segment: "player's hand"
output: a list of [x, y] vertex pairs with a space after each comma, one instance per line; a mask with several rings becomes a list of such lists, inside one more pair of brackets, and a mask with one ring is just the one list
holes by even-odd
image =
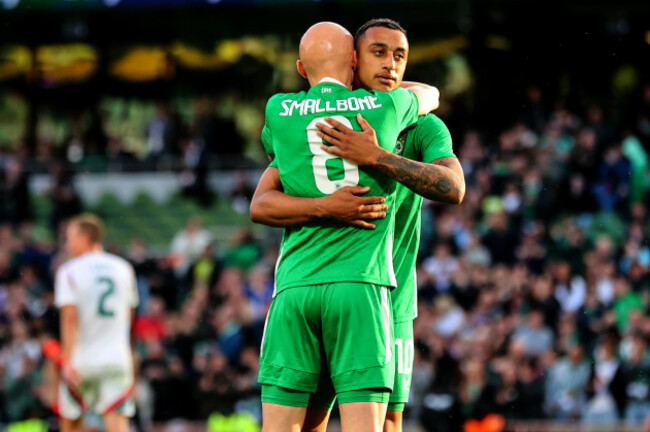
[[359, 165], [373, 165], [385, 150], [379, 147], [375, 131], [365, 119], [359, 114], [357, 114], [357, 120], [362, 129], [362, 132], [358, 132], [329, 117], [324, 119], [331, 127], [323, 123], [317, 123], [318, 135], [332, 146], [322, 145], [322, 149], [328, 153], [350, 160]]
[[324, 210], [327, 217], [364, 229], [373, 229], [377, 226], [367, 221], [385, 218], [388, 207], [385, 203], [385, 198], [378, 196], [363, 197], [359, 196], [369, 191], [370, 187], [354, 186], [347, 186], [339, 189], [332, 194], [324, 198], [325, 206]]
[[80, 384], [81, 380], [81, 376], [77, 370], [72, 366], [68, 363], [64, 363], [62, 367], [61, 373], [64, 381], [76, 387]]

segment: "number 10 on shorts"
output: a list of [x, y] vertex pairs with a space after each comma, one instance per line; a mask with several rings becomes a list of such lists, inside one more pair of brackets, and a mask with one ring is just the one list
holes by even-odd
[[397, 374], [411, 374], [413, 365], [414, 353], [414, 348], [413, 339], [395, 339], [396, 352], [395, 352], [397, 363]]

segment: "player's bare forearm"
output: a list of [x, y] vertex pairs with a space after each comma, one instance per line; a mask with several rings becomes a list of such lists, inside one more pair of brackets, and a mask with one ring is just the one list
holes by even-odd
[[65, 361], [69, 361], [72, 355], [72, 352], [76, 343], [78, 328], [78, 316], [76, 306], [66, 305], [61, 308], [61, 316], [60, 320], [61, 324], [61, 342], [62, 354]]
[[436, 109], [439, 107], [440, 91], [435, 87], [423, 83], [408, 81], [403, 81], [400, 87], [413, 91], [418, 98], [419, 104], [419, 114], [422, 115], [426, 114], [431, 111]]
[[459, 204], [463, 199], [465, 192], [465, 183], [462, 168], [456, 158], [450, 157], [441, 158], [429, 163], [417, 162], [394, 154], [380, 147], [374, 130], [359, 113], [357, 120], [362, 129], [360, 133], [349, 128], [332, 118], [324, 119], [330, 126], [324, 123], [317, 124], [319, 136], [332, 146], [320, 146], [325, 152], [348, 159], [360, 165], [371, 166], [408, 187], [413, 191], [428, 199], [444, 203]]
[[283, 192], [278, 170], [274, 168], [268, 168], [263, 174], [251, 202], [250, 213], [253, 222], [275, 227], [284, 227], [301, 225], [321, 219], [333, 219], [362, 228], [372, 229], [376, 226], [366, 221], [385, 217], [387, 208], [382, 197], [362, 197], [358, 195], [368, 192], [369, 188], [360, 186], [352, 186], [341, 188], [329, 196], [318, 198], [295, 197]]
[[300, 198], [292, 196], [276, 190], [271, 190], [253, 198], [250, 209], [251, 219], [253, 222], [275, 227], [285, 227], [304, 224], [318, 219], [324, 216], [324, 212], [319, 204], [320, 198]]
[[260, 179], [250, 205], [250, 217], [253, 222], [275, 227], [284, 227], [303, 224], [310, 222], [320, 217], [321, 209], [317, 198], [297, 198], [284, 193], [278, 170], [277, 168], [269, 167], [264, 172]]
[[443, 203], [454, 204], [460, 204], [464, 198], [465, 186], [464, 176], [460, 164], [456, 158], [450, 157], [441, 158], [429, 163], [418, 162], [384, 151], [371, 166], [406, 186], [414, 192], [430, 200]]

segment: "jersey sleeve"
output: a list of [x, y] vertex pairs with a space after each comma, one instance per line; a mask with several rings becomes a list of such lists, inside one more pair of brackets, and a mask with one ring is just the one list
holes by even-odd
[[449, 130], [442, 120], [433, 114], [428, 114], [420, 119], [417, 129], [415, 142], [420, 146], [419, 152], [422, 157], [422, 161], [428, 163], [444, 157], [456, 157], [453, 151], [452, 140]]
[[270, 98], [267, 102], [265, 109], [265, 124], [262, 131], [262, 142], [264, 149], [267, 154], [273, 158], [275, 156], [275, 152], [273, 148], [273, 142], [270, 123], [273, 117], [274, 106], [276, 106], [277, 95]]
[[77, 300], [74, 285], [67, 266], [62, 266], [57, 272], [55, 280], [55, 303], [58, 308], [66, 305], [77, 305]]
[[274, 156], [274, 151], [272, 145], [271, 131], [267, 124], [265, 124], [263, 129], [262, 132], [262, 142], [264, 149], [267, 154], [268, 155], [272, 157]]
[[392, 100], [396, 111], [399, 129], [402, 130], [414, 124], [418, 121], [419, 103], [416, 95], [412, 91], [401, 88], [398, 88], [388, 93]]

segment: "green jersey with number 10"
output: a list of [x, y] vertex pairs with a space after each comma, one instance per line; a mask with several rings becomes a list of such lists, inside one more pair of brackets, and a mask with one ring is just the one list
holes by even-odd
[[285, 229], [276, 269], [276, 293], [286, 288], [336, 282], [363, 282], [394, 287], [396, 283], [392, 260], [392, 240], [394, 225], [394, 203], [395, 181], [375, 170], [362, 168], [352, 162], [325, 152], [321, 147], [324, 143], [317, 133], [316, 123], [323, 122], [325, 117], [331, 117], [352, 129], [361, 130], [355, 117], [360, 112], [376, 131], [380, 147], [394, 151], [399, 132], [417, 121], [418, 101], [412, 92], [402, 89], [386, 93], [362, 90], [352, 91], [339, 83], [326, 81], [314, 86], [307, 92], [274, 95], [268, 102], [266, 109], [266, 123], [262, 136], [266, 152], [274, 158], [273, 165], [278, 168], [284, 191], [293, 196], [314, 198], [328, 195], [345, 186], [369, 186], [367, 196], [384, 196], [389, 207], [386, 219], [376, 221], [374, 230], [363, 230], [334, 221], [323, 221]]
[[[393, 316], [396, 323], [403, 322], [414, 319], [417, 315], [417, 287], [415, 275], [415, 269], [420, 240], [421, 219], [420, 215], [423, 198], [402, 184], [397, 184], [396, 201], [394, 256], [394, 265], [398, 284], [398, 288], [392, 293]], [[438, 117], [432, 114], [419, 117], [418, 123], [403, 131], [399, 138], [396, 146], [395, 153], [411, 160], [428, 163], [444, 157], [456, 157], [453, 152], [451, 136], [447, 127]]]

